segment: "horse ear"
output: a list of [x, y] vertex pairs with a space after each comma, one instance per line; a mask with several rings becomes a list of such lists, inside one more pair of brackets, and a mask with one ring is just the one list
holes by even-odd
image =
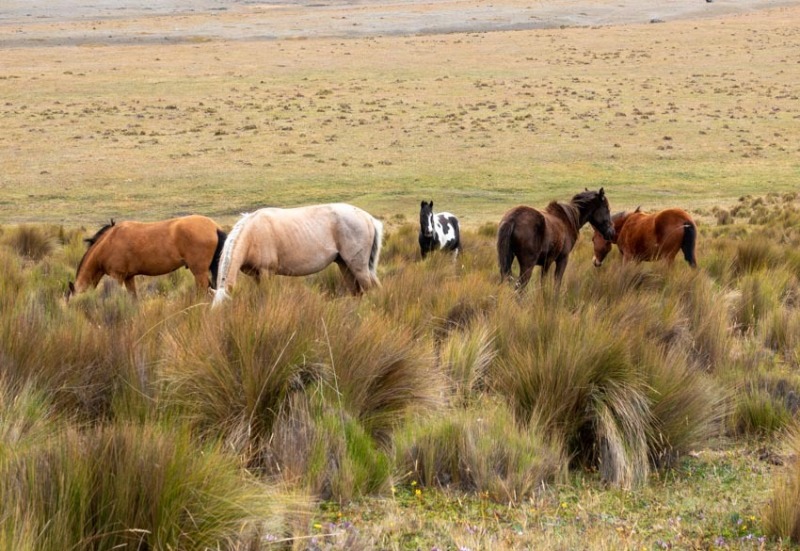
[[634, 212], [638, 213], [641, 212], [641, 205], [637, 206], [637, 207]]
[[604, 189], [602, 186], [599, 190], [599, 195], [601, 198], [604, 197]]
[[421, 201], [420, 206], [422, 208], [424, 208], [426, 204], [426, 201], [422, 200], [424, 201]]
[[111, 224], [111, 226], [114, 226], [115, 225], [115, 221], [112, 217], [110, 220]]
[[433, 200], [431, 200], [429, 204], [431, 208], [432, 210], [433, 208]]

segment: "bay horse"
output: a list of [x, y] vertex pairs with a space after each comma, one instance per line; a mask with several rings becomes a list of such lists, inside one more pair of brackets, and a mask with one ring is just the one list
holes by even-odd
[[460, 232], [459, 223], [456, 216], [448, 212], [434, 213], [433, 208], [433, 201], [428, 202], [422, 201], [420, 207], [420, 229], [418, 239], [423, 260], [426, 255], [436, 249], [441, 250], [454, 251], [456, 256], [461, 251]]
[[697, 234], [696, 224], [688, 213], [678, 208], [672, 208], [653, 213], [644, 213], [638, 208], [631, 213], [623, 212], [615, 214], [612, 218], [615, 230], [615, 238], [608, 240], [596, 230], [593, 239], [594, 255], [593, 262], [596, 267], [600, 266], [612, 247], [612, 242], [617, 245], [623, 256], [623, 261], [649, 261], [663, 259], [671, 266], [679, 250], [683, 252], [686, 262], [693, 268], [697, 266], [695, 249]]
[[345, 203], [335, 203], [285, 209], [277, 208], [265, 208], [243, 215], [233, 227], [222, 251], [216, 293], [212, 306], [217, 306], [228, 296], [228, 292], [234, 285], [240, 270], [259, 278], [267, 274], [302, 276], [319, 272], [334, 262], [339, 266], [346, 284], [353, 294], [359, 294], [380, 283], [376, 273], [382, 242], [383, 227], [381, 222], [360, 208]]
[[587, 190], [576, 195], [567, 203], [553, 201], [543, 211], [527, 206], [517, 206], [505, 213], [498, 227], [497, 238], [498, 261], [502, 280], [510, 279], [514, 257], [518, 261], [520, 273], [517, 285], [518, 289], [524, 289], [528, 283], [535, 265], [541, 266], [541, 277], [543, 281], [551, 266], [555, 262], [554, 284], [559, 287], [571, 252], [578, 238], [580, 230], [587, 222], [609, 239], [614, 237], [608, 201], [602, 187], [597, 191]]
[[192, 272], [198, 289], [204, 291], [215, 281], [219, 258], [226, 236], [218, 224], [211, 219], [198, 214], [150, 223], [133, 221], [113, 222], [104, 226], [92, 237], [84, 240], [89, 247], [78, 265], [75, 282], [70, 282], [67, 297], [96, 287], [103, 275], [109, 275], [121, 284], [135, 297], [136, 293], [135, 275], [156, 276], [166, 274], [184, 266]]

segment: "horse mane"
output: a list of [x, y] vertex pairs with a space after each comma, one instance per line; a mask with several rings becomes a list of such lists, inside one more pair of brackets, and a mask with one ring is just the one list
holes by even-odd
[[570, 225], [576, 234], [580, 230], [579, 209], [572, 204], [567, 204], [555, 201], [552, 201], [545, 209], [547, 212], [564, 220]]
[[113, 218], [110, 220], [110, 224], [103, 225], [91, 238], [85, 238], [84, 241], [88, 244], [87, 249], [80, 261], [75, 275], [79, 274], [83, 263], [86, 257], [91, 249], [108, 230], [115, 226], [116, 223]]

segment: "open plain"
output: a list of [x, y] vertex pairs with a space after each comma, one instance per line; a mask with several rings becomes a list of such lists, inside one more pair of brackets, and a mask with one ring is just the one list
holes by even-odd
[[[413, 215], [420, 198], [432, 198], [463, 215], [468, 226], [496, 220], [507, 206], [518, 203], [538, 204], [567, 197], [586, 186], [606, 185], [613, 207], [681, 205], [701, 209], [731, 203], [743, 194], [793, 190], [798, 176], [798, 8], [791, 3], [717, 2], [687, 7], [685, 2], [492, 3], [468, 2], [331, 3], [325, 6], [253, 4], [200, 3], [206, 11], [125, 11], [100, 2], [97, 13], [53, 7], [54, 15], [31, 12], [22, 4], [0, 23], [0, 88], [3, 131], [0, 137], [0, 222], [53, 222], [94, 226], [107, 217], [156, 219], [195, 211], [230, 222], [237, 213], [264, 205], [294, 205], [337, 200], [351, 201], [382, 216]], [[423, 24], [439, 15], [453, 21], [455, 12], [474, 26], [466, 31]], [[524, 24], [548, 28], [503, 30]]]

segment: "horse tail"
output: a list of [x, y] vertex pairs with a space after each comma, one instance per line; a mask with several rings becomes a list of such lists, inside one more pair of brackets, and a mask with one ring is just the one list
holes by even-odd
[[383, 224], [376, 218], [372, 217], [372, 222], [375, 232], [371, 249], [368, 265], [372, 281], [376, 285], [381, 286], [377, 276], [377, 266], [379, 261], [383, 235]]
[[226, 240], [227, 234], [218, 228], [216, 231], [218, 241], [214, 252], [210, 266], [211, 278], [211, 284], [212, 290], [216, 288], [219, 266], [220, 256]]
[[242, 231], [250, 219], [251, 213], [244, 213], [234, 226], [224, 241], [218, 260], [219, 264], [219, 269], [216, 278], [216, 292], [212, 303], [212, 307], [216, 307], [224, 301], [228, 296], [226, 285], [232, 271], [238, 271], [241, 265], [234, 266], [233, 258], [236, 245]]
[[695, 252], [696, 246], [696, 239], [697, 233], [695, 224], [690, 221], [686, 221], [683, 225], [684, 233], [681, 247], [686, 261], [692, 268], [697, 267]]
[[502, 220], [498, 229], [497, 238], [497, 244], [498, 260], [500, 271], [501, 281], [508, 279], [511, 274], [511, 267], [513, 262], [514, 256], [511, 246], [511, 240], [515, 227], [515, 222], [514, 217]]

